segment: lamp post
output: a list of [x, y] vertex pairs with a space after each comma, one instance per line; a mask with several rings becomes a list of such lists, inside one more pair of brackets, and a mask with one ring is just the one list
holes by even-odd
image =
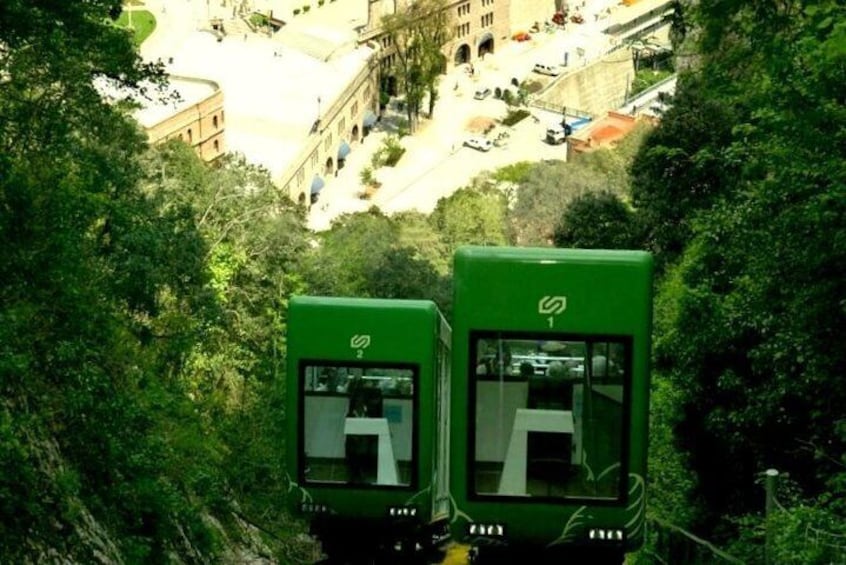
[[771, 468], [765, 471], [765, 543], [765, 563], [768, 565], [772, 562], [773, 528], [770, 522], [776, 503], [776, 482], [779, 475], [779, 471], [775, 469]]

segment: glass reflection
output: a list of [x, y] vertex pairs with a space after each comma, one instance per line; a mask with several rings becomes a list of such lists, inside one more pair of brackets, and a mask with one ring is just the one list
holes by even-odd
[[474, 492], [482, 495], [531, 496], [562, 498], [599, 498], [616, 499], [622, 496], [621, 471], [623, 452], [623, 405], [627, 366], [627, 349], [624, 341], [562, 339], [558, 340], [517, 338], [501, 335], [479, 338], [472, 342], [475, 373], [471, 381], [475, 381], [475, 451], [473, 461]]
[[414, 392], [416, 375], [415, 369], [399, 367], [371, 367], [322, 364], [305, 366], [303, 372], [304, 401], [303, 405], [304, 431], [303, 441], [304, 463], [303, 475], [305, 483], [343, 483], [356, 485], [405, 486], [411, 485], [413, 461]]

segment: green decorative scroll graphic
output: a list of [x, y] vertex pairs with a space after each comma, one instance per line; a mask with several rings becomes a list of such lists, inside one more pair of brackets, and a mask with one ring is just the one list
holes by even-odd
[[287, 491], [289, 495], [293, 494], [293, 493], [298, 491], [300, 494], [300, 503], [311, 502], [313, 499], [310, 493], [305, 489], [300, 486], [297, 482], [293, 481], [288, 473], [286, 473], [285, 476], [287, 483]]
[[459, 518], [462, 518], [469, 523], [473, 521], [471, 517], [459, 508], [453, 496], [450, 494], [450, 503], [452, 510], [450, 513], [451, 514], [450, 523], [452, 524], [456, 522]]
[[417, 498], [430, 492], [432, 485], [430, 484], [419, 491], [406, 500], [404, 504], [405, 506], [412, 504]]
[[[628, 492], [630, 503], [623, 512], [626, 522], [624, 527], [626, 538], [633, 538], [641, 535], [645, 522], [645, 482], [643, 476], [633, 473], [629, 473], [629, 488]], [[575, 540], [587, 520], [593, 519], [593, 515], [588, 512], [589, 507], [585, 505], [578, 508], [568, 519], [559, 537], [548, 545], [552, 546], [567, 543]], [[601, 478], [618, 466], [616, 463], [598, 475], [597, 480]]]
[[642, 531], [645, 523], [645, 498], [646, 494], [645, 483], [643, 476], [633, 473], [629, 473], [629, 497], [630, 503], [625, 512], [629, 518], [625, 525], [626, 538], [633, 538], [642, 535]]

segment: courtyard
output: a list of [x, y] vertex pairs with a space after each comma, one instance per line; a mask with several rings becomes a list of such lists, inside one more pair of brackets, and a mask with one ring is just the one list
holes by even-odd
[[[367, 137], [352, 142], [343, 166], [324, 179], [325, 183], [309, 213], [309, 226], [316, 230], [327, 229], [339, 214], [363, 210], [375, 204], [388, 213], [406, 210], [431, 211], [439, 199], [468, 184], [472, 177], [516, 162], [566, 158], [566, 145], [548, 145], [543, 141], [546, 125], [561, 116], [532, 108], [530, 116], [510, 127], [498, 126], [508, 139], [485, 153], [462, 145], [471, 132], [467, 124], [476, 118], [498, 122], [509, 112], [506, 103], [496, 98], [473, 99], [476, 91], [530, 78], [545, 84], [554, 79], [530, 72], [538, 61], [563, 63], [567, 57], [570, 65], [585, 64], [605, 46], [608, 40], [591, 17], [587, 24], [533, 34], [531, 41], [504, 43], [473, 66], [472, 74], [465, 65], [456, 66], [439, 80], [440, 94], [431, 119], [422, 119], [414, 134], [400, 139], [405, 152], [395, 167], [384, 167], [373, 172], [381, 186], [367, 199], [362, 199], [361, 171], [370, 164], [371, 156], [405, 117], [393, 102]], [[268, 169], [276, 180], [291, 164], [320, 111], [321, 102], [328, 104], [326, 93], [340, 90], [369, 53], [362, 49], [318, 65], [315, 58], [262, 31], [239, 30], [219, 38], [202, 28], [214, 9], [220, 18], [230, 15], [221, 7], [199, 0], [172, 2], [145, 0], [145, 8], [156, 14], [159, 26], [142, 46], [142, 55], [149, 60], [162, 60], [171, 74], [207, 78], [219, 82], [225, 98], [227, 148]], [[361, 25], [360, 15], [353, 13], [354, 0], [337, 0], [332, 7], [336, 26], [343, 26], [346, 15], [350, 29]], [[302, 22], [318, 24], [315, 12]], [[580, 56], [564, 55], [579, 48]]]

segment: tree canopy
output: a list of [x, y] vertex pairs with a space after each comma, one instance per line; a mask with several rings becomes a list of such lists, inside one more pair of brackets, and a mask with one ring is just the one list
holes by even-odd
[[433, 114], [437, 98], [437, 87], [441, 73], [446, 69], [446, 61], [441, 49], [453, 33], [453, 19], [449, 4], [443, 0], [421, 0], [401, 5], [401, 9], [382, 17], [381, 24], [384, 34], [388, 38], [395, 62], [391, 65], [390, 70], [398, 79], [406, 101], [406, 111], [412, 132], [418, 119], [424, 99], [428, 96], [428, 114]]
[[[846, 158], [846, 7], [833, 0], [775, 3], [714, 0], [674, 6], [674, 33], [697, 53], [659, 127], [641, 131], [614, 151], [596, 151], [572, 163], [521, 164], [484, 176], [439, 202], [433, 213], [385, 215], [377, 209], [342, 216], [320, 235], [306, 231], [304, 210], [280, 195], [265, 171], [232, 154], [209, 166], [178, 141], [150, 148], [123, 101], [105, 102], [96, 86], [102, 80], [152, 96], [165, 79], [160, 68], [140, 61], [129, 33], [111, 24], [122, 6], [117, 0], [61, 1], [0, 2], [0, 281], [0, 556], [4, 563], [58, 557], [70, 561], [226, 561], [221, 546], [232, 523], [250, 521], [282, 544], [274, 547], [283, 562], [303, 557], [293, 537], [298, 528], [285, 514], [283, 378], [287, 299], [292, 293], [433, 299], [449, 312], [451, 255], [461, 244], [642, 247], [657, 257], [650, 513], [724, 543], [747, 562], [760, 561], [762, 495], [755, 481], [768, 466], [789, 473], [789, 489], [779, 492], [786, 509], [773, 517], [777, 562], [837, 562], [844, 553], [798, 540], [811, 527], [846, 537], [846, 347]], [[422, 2], [384, 22], [402, 56], [409, 110], [416, 113], [436, 77], [449, 18], [438, 4]]]
[[[647, 246], [666, 270], [659, 288], [660, 316], [656, 318], [656, 362], [660, 373], [670, 378], [677, 394], [676, 437], [694, 469], [701, 513], [696, 525], [707, 535], [726, 535], [745, 516], [759, 512], [763, 495], [754, 485], [758, 475], [769, 466], [787, 472], [799, 495], [791, 500], [825, 516], [844, 515], [844, 471], [846, 467], [845, 400], [841, 383], [846, 361], [841, 328], [846, 327], [844, 247], [846, 193], [844, 80], [846, 71], [844, 7], [837, 2], [698, 2], [692, 20], [699, 51], [699, 64], [682, 77], [672, 106], [639, 154], [632, 168], [632, 195]], [[816, 553], [815, 562], [838, 560], [832, 548]], [[796, 540], [787, 553], [811, 555]], [[758, 561], [763, 554], [746, 549], [743, 557]], [[748, 544], [753, 538], [737, 534]]]

